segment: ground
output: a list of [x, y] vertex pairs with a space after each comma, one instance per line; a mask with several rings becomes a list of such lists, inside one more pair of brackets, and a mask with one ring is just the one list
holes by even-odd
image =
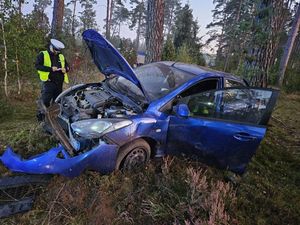
[[[161, 160], [153, 160], [146, 168], [126, 173], [117, 172], [104, 176], [94, 172], [87, 172], [72, 180], [59, 176], [55, 176], [50, 183], [38, 196], [32, 211], [1, 220], [1, 224], [169, 224], [262, 224], [300, 224], [300, 105], [300, 94], [281, 94], [279, 101], [269, 125], [267, 135], [250, 164], [245, 174], [241, 177], [235, 177], [231, 173], [206, 166], [194, 160], [174, 157], [168, 157]], [[0, 152], [2, 153], [7, 145], [11, 145], [15, 151], [27, 157], [38, 152], [44, 151], [57, 144], [55, 140], [43, 133], [35, 118], [35, 101], [39, 91], [39, 86], [31, 86], [20, 96], [13, 94], [8, 102], [4, 97], [0, 98]], [[12, 174], [0, 165], [2, 176]]]

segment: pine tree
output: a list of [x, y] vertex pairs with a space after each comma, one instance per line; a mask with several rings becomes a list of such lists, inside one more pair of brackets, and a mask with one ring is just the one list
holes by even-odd
[[[236, 65], [240, 66], [241, 66], [246, 55], [245, 52], [247, 47], [246, 45], [249, 40], [252, 27], [253, 16], [254, 6], [255, 1], [245, 0], [215, 0], [214, 2], [216, 5], [213, 11], [213, 22], [207, 25], [207, 28], [211, 30], [208, 33], [210, 36], [206, 43], [208, 45], [213, 41], [217, 42], [217, 54], [216, 63], [218, 68], [227, 71], [237, 69]], [[232, 69], [232, 61], [235, 65]]]
[[54, 0], [53, 13], [52, 23], [51, 28], [51, 36], [54, 37], [60, 37], [62, 33], [63, 18], [64, 12], [64, 0]]
[[36, 10], [40, 12], [45, 13], [45, 9], [50, 5], [51, 5], [51, 2], [53, 1], [49, 0], [34, 0], [34, 6], [33, 4], [34, 10]]
[[95, 16], [96, 18], [96, 12], [94, 9], [94, 5], [97, 3], [96, 0], [80, 0], [81, 8], [82, 6], [83, 11], [80, 12], [80, 16], [79, 17], [82, 24], [82, 29], [84, 30], [92, 28], [95, 28], [97, 24], [96, 23]]
[[292, 27], [286, 44], [285, 47], [283, 56], [282, 56], [280, 65], [279, 72], [278, 86], [282, 86], [284, 79], [286, 69], [292, 52], [294, 44], [300, 28], [300, 5], [298, 5], [297, 12], [296, 12]]
[[124, 22], [128, 20], [129, 16], [129, 11], [124, 5], [124, 0], [116, 0], [112, 15], [112, 22], [111, 20], [112, 27], [112, 35], [115, 36], [117, 35], [120, 36], [120, 32], [121, 26]]
[[72, 21], [71, 30], [73, 38], [75, 38], [76, 27], [80, 24], [79, 23], [76, 17], [76, 9], [78, 1], [79, 0], [71, 0], [69, 4], [67, 5], [71, 4], [73, 5], [72, 12]]
[[32, 13], [33, 13], [34, 17], [35, 20], [38, 21], [38, 28], [42, 30], [49, 30], [49, 20], [48, 16], [47, 16], [45, 11], [48, 6], [52, 4], [51, 0], [35, 0], [33, 5], [34, 9]]
[[106, 22], [105, 26], [106, 32], [106, 39], [110, 39], [110, 35], [111, 23], [111, 16], [110, 16], [112, 9], [111, 11], [112, 5], [112, 0], [107, 0], [106, 3], [106, 20], [105, 18]]
[[145, 59], [146, 63], [155, 62], [155, 61], [159, 61], [161, 60], [162, 52], [163, 36], [164, 16], [164, 0], [148, 0], [147, 14], [146, 39], [146, 57]]
[[253, 34], [250, 41], [247, 43], [249, 44], [245, 70], [244, 74], [251, 78], [250, 79], [252, 84], [258, 86], [267, 87], [271, 77], [271, 71], [274, 67], [275, 62], [278, 55], [280, 41], [289, 17], [289, 0], [261, 0], [259, 4], [256, 5], [253, 24], [252, 29]]
[[65, 36], [71, 36], [72, 34], [72, 10], [66, 7], [64, 11], [63, 28], [64, 37]]
[[164, 35], [167, 37], [173, 37], [174, 34], [173, 34], [175, 27], [176, 15], [181, 8], [180, 0], [165, 0], [164, 15]]
[[146, 1], [144, 0], [130, 0], [130, 4], [132, 8], [130, 11], [130, 15], [129, 20], [130, 18], [130, 23], [129, 27], [131, 30], [136, 29], [136, 51], [138, 50], [140, 43], [140, 39], [145, 35], [146, 23]]
[[192, 41], [192, 25], [194, 21], [193, 18], [192, 10], [188, 4], [186, 4], [178, 13], [178, 15], [175, 24], [176, 30], [175, 28], [174, 35], [174, 44], [176, 49], [177, 49], [184, 44], [189, 44], [194, 41]]
[[277, 60], [280, 49], [281, 40], [285, 32], [285, 28], [288, 24], [290, 15], [290, 7], [293, 0], [259, 0], [255, 1], [245, 0], [215, 0], [214, 3], [216, 4], [213, 16], [215, 20], [206, 27], [211, 29], [209, 33], [211, 36], [207, 43], [208, 44], [212, 41], [217, 41], [217, 56], [216, 63], [218, 68], [226, 71], [239, 73], [250, 80], [252, 84], [266, 87], [272, 78], [272, 74], [278, 65]]
[[179, 10], [175, 24], [174, 39], [174, 45], [177, 50], [177, 51], [184, 45], [182, 52], [188, 51], [190, 56], [193, 60], [193, 64], [194, 63], [201, 65], [204, 65], [205, 63], [204, 59], [200, 51], [202, 46], [200, 42], [200, 38], [198, 36], [199, 31], [199, 27], [198, 23], [195, 19], [194, 21], [192, 10], [188, 4], [187, 4], [180, 10]]

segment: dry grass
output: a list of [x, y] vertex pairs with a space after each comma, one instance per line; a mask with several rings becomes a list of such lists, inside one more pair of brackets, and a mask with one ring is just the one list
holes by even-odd
[[[234, 184], [227, 182], [228, 173], [202, 164], [196, 161], [175, 157], [169, 157], [151, 162], [146, 168], [126, 173], [117, 172], [106, 176], [93, 172], [87, 172], [72, 180], [58, 176], [54, 177], [49, 185], [38, 197], [33, 210], [25, 214], [1, 220], [0, 224], [123, 224], [141, 224], [145, 225], [156, 224], [160, 225], [169, 224], [201, 225], [250, 224], [300, 224], [300, 153], [300, 131], [299, 117], [300, 95], [282, 95], [271, 122], [267, 136], [249, 166], [247, 173]], [[49, 147], [53, 144], [51, 138], [42, 135], [34, 119], [35, 104], [30, 100], [14, 98], [13, 102], [9, 103], [4, 101], [2, 110], [13, 110], [5, 114], [5, 119], [0, 122], [0, 152], [8, 143], [23, 154], [36, 152]], [[6, 174], [8, 170], [1, 168], [2, 174]]]

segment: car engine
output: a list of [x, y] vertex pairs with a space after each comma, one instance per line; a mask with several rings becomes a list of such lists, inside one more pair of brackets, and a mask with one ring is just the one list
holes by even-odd
[[80, 120], [96, 118], [123, 118], [137, 114], [133, 108], [126, 104], [121, 102], [121, 100], [115, 97], [101, 86], [90, 86], [83, 89], [77, 90], [70, 95], [64, 96], [61, 100], [61, 105], [60, 103], [61, 111], [61, 117], [68, 119], [72, 123]]

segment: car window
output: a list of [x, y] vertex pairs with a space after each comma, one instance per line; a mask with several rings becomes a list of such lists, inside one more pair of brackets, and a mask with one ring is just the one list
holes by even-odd
[[245, 86], [245, 84], [237, 81], [236, 80], [226, 79], [225, 80], [224, 86], [225, 88], [232, 87], [238, 87]]
[[201, 93], [186, 97], [181, 99], [179, 103], [181, 104], [183, 103], [187, 105], [190, 111], [190, 117], [204, 117], [235, 121], [240, 122], [247, 123], [258, 124], [262, 121], [263, 117], [267, 110], [268, 105], [272, 95], [272, 91], [256, 89], [235, 89], [213, 90]]
[[155, 100], [160, 98], [164, 96], [181, 85], [194, 77], [194, 75], [177, 69], [173, 67], [160, 63], [150, 64], [140, 67], [135, 70], [137, 77], [147, 93], [151, 100]]
[[169, 102], [159, 110], [168, 114], [175, 113], [171, 111], [174, 109], [172, 107], [177, 104], [180, 99], [187, 99], [188, 96], [194, 95], [198, 93], [204, 92], [210, 90], [214, 90], [218, 88], [218, 85], [219, 79], [215, 78], [209, 78], [211, 79], [203, 80], [201, 81], [189, 88], [184, 91], [177, 96], [178, 97]]
[[185, 97], [196, 94], [202, 92], [208, 91], [209, 90], [213, 90], [217, 89], [218, 85], [218, 83], [219, 79], [213, 79], [215, 78], [211, 79], [203, 80], [189, 88], [180, 94], [181, 97]]

